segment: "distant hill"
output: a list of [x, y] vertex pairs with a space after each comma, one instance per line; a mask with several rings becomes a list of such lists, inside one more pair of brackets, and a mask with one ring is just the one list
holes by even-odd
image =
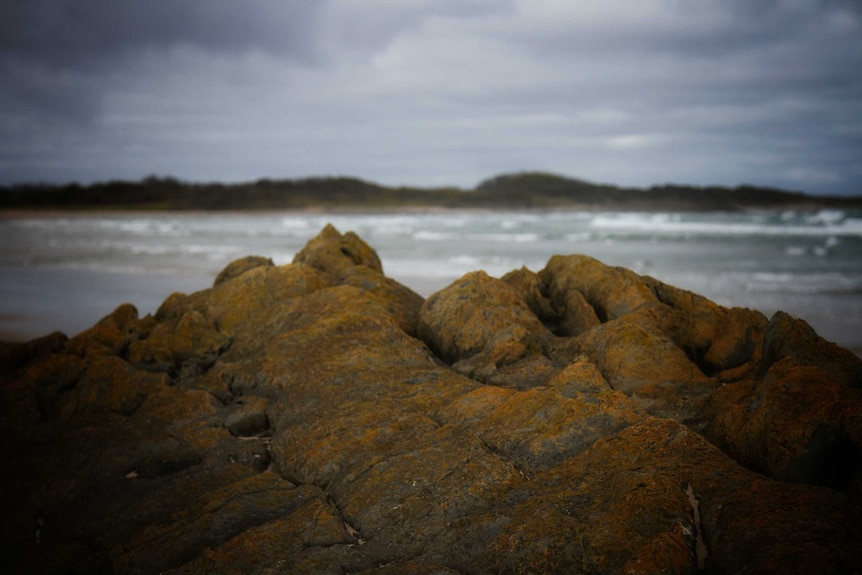
[[818, 208], [823, 207], [862, 208], [862, 197], [824, 197], [767, 188], [740, 186], [735, 188], [674, 185], [655, 186], [648, 189], [624, 188], [606, 184], [598, 184], [552, 174], [532, 172], [500, 175], [484, 181], [474, 189], [389, 187], [350, 177], [319, 177], [283, 180], [264, 179], [249, 183], [232, 184], [183, 182], [172, 178], [149, 177], [137, 182], [114, 181], [83, 186], [76, 184], [59, 185], [37, 184], [0, 187], [0, 209], [175, 210], [244, 210], [430, 208], [638, 210], [727, 211], [763, 208]]
[[492, 203], [496, 200], [507, 205], [523, 207], [557, 207], [578, 206], [583, 208], [629, 210], [682, 210], [691, 211], [740, 210], [762, 208], [796, 207], [805, 208], [829, 207], [862, 208], [862, 197], [831, 197], [813, 196], [802, 193], [744, 185], [733, 188], [719, 187], [700, 187], [670, 184], [643, 189], [637, 188], [622, 188], [612, 185], [600, 184], [544, 173], [518, 173], [498, 176], [482, 182], [476, 189], [476, 194], [482, 197], [482, 203]]

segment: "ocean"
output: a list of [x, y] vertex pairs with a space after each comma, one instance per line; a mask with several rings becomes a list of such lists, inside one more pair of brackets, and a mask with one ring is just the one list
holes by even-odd
[[703, 295], [722, 305], [756, 308], [768, 316], [780, 309], [809, 322], [822, 336], [861, 354], [862, 346], [862, 211], [821, 210], [727, 213], [510, 212], [460, 211], [361, 213], [161, 213], [9, 215], [0, 217], [0, 339], [23, 340], [59, 330], [71, 335], [84, 330], [122, 303], [133, 302], [141, 314], [152, 313], [171, 292], [192, 292], [210, 286], [216, 274], [232, 260], [247, 255], [267, 256], [277, 264], [290, 263], [295, 253], [328, 222], [343, 232], [353, 230], [378, 251], [385, 273], [426, 297], [468, 272], [481, 269], [496, 277], [523, 266], [538, 272], [554, 254], [582, 253]]

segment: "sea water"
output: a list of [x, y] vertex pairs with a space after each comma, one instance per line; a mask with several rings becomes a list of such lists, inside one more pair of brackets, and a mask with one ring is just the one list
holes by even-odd
[[768, 316], [780, 309], [806, 320], [825, 337], [859, 352], [862, 344], [862, 211], [821, 210], [721, 213], [514, 212], [458, 211], [363, 214], [288, 213], [140, 214], [0, 217], [0, 336], [21, 339], [57, 329], [74, 335], [126, 301], [136, 304], [141, 314], [152, 313], [172, 291], [190, 292], [208, 287], [217, 273], [232, 260], [247, 255], [267, 256], [277, 264], [288, 264], [305, 243], [329, 222], [342, 232], [353, 230], [378, 251], [386, 274], [427, 296], [468, 272], [481, 269], [496, 277], [523, 266], [538, 272], [554, 254], [585, 254], [611, 265], [622, 266], [707, 297], [722, 305], [756, 308]]

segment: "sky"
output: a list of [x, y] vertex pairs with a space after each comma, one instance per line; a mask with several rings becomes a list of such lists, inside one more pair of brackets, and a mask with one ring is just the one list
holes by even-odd
[[194, 182], [234, 182], [315, 176], [349, 175], [388, 185], [472, 187], [495, 174], [542, 170], [596, 182], [642, 187], [666, 183], [733, 186], [745, 183], [823, 194], [862, 194], [862, 0], [0, 0], [0, 184], [32, 182], [81, 183], [164, 175]]

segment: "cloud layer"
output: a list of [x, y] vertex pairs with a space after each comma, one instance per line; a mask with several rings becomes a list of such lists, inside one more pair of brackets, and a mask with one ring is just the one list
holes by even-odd
[[504, 171], [545, 170], [597, 181], [640, 186], [668, 182], [735, 185], [743, 182], [825, 193], [862, 193], [862, 13], [856, 1], [767, 0], [641, 1], [485, 0], [250, 1], [0, 0], [0, 183], [27, 181], [90, 181], [160, 174], [201, 181], [349, 174], [389, 184], [473, 186], [479, 179]]

